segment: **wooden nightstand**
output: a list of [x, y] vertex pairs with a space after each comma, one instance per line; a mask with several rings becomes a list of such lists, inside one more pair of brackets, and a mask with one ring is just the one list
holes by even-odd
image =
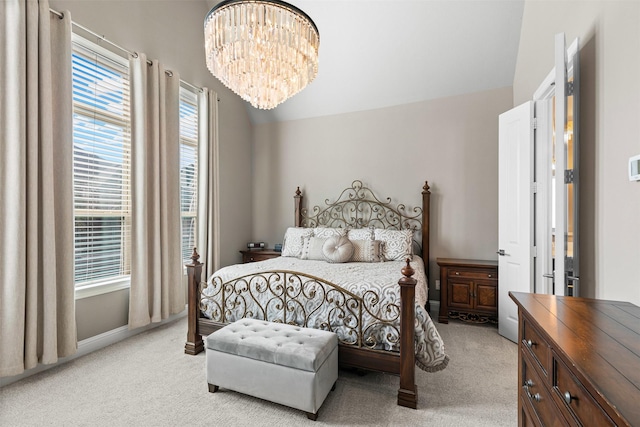
[[463, 320], [477, 321], [483, 323], [490, 320], [497, 323], [498, 311], [498, 261], [493, 261], [437, 258], [437, 263], [440, 268], [440, 279], [441, 283], [440, 298], [440, 310], [438, 318], [439, 323], [448, 323], [449, 316], [459, 318]]
[[241, 250], [240, 252], [242, 255], [242, 262], [245, 263], [256, 262], [278, 257], [281, 257], [281, 252], [277, 252], [273, 250], [269, 249], [254, 249], [252, 250]]

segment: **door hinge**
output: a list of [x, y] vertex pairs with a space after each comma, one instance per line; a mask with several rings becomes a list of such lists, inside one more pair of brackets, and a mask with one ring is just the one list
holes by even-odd
[[533, 246], [532, 250], [533, 258], [536, 258], [537, 256], [537, 246]]
[[538, 125], [537, 121], [537, 119], [535, 116], [532, 121], [532, 129], [536, 130]]
[[567, 83], [567, 96], [573, 96], [574, 94], [574, 83], [575, 82], [571, 81]]
[[532, 193], [536, 194], [538, 191], [538, 189], [537, 182], [533, 182], [532, 185]]
[[565, 170], [564, 179], [564, 183], [566, 184], [573, 183], [574, 181], [574, 170], [572, 169], [567, 169], [569, 170]]

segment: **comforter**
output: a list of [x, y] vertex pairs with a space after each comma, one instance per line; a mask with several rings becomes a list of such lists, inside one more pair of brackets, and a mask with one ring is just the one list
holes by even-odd
[[[229, 266], [216, 271], [201, 288], [201, 311], [208, 318], [219, 321], [232, 322], [242, 317], [253, 317], [331, 330], [337, 333], [341, 343], [348, 345], [356, 345], [377, 350], [398, 351], [400, 316], [400, 288], [398, 284], [405, 261], [391, 261], [376, 263], [351, 262], [347, 263], [328, 263], [324, 261], [304, 260], [292, 257], [280, 257], [259, 262]], [[428, 289], [423, 260], [416, 255], [411, 262], [417, 284], [415, 290], [415, 335], [416, 364], [420, 369], [430, 372], [442, 370], [447, 366], [448, 360], [442, 340], [431, 318], [425, 309]], [[335, 285], [347, 292], [340, 292], [324, 284], [322, 279]], [[239, 281], [233, 280], [248, 275], [257, 275]], [[288, 273], [280, 275], [267, 273], [272, 271]]]

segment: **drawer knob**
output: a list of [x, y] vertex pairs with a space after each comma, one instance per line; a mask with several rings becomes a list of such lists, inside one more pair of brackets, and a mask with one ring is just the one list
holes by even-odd
[[569, 391], [566, 391], [564, 394], [564, 399], [567, 404], [571, 404], [571, 402], [574, 398], [571, 395]]
[[529, 379], [525, 381], [524, 385], [527, 387], [533, 387], [534, 384], [532, 380], [530, 379]]
[[526, 392], [527, 394], [530, 399], [537, 402], [540, 402], [542, 399], [539, 393], [537, 393], [532, 395], [529, 391], [527, 387]]
[[527, 346], [527, 347], [531, 348], [536, 345], [533, 341], [529, 339], [525, 342]]
[[457, 275], [461, 274], [459, 272], [455, 272], [456, 276]]
[[492, 278], [492, 275], [490, 274], [488, 274], [488, 278]]

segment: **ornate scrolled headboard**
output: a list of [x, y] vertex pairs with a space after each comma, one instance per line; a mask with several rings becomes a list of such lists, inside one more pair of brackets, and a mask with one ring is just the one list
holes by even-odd
[[428, 182], [424, 184], [422, 194], [422, 207], [407, 208], [405, 204], [401, 203], [394, 205], [389, 197], [383, 199], [376, 196], [374, 192], [359, 180], [354, 180], [350, 187], [345, 188], [335, 200], [325, 199], [325, 206], [302, 207], [302, 194], [298, 186], [294, 196], [295, 218], [295, 227], [366, 228], [370, 227], [386, 229], [412, 229], [418, 237], [413, 239], [418, 241], [422, 251], [422, 257], [425, 262], [425, 269], [428, 269], [429, 259], [429, 226], [430, 194]]

